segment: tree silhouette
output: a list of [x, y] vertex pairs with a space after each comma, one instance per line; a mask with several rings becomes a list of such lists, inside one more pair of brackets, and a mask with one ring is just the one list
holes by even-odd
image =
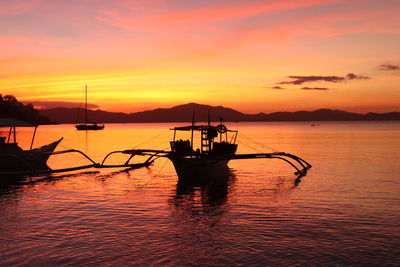
[[18, 119], [29, 122], [35, 124], [48, 124], [52, 122], [46, 117], [39, 115], [39, 111], [35, 109], [31, 103], [25, 105], [17, 100], [13, 95], [8, 95], [2, 96], [0, 93], [0, 118], [13, 118]]

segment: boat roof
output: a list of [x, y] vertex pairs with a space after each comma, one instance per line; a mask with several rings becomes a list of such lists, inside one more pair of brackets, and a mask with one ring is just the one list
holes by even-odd
[[[218, 126], [214, 126], [210, 125], [206, 124], [208, 125], [193, 125], [177, 127], [172, 128], [169, 130], [182, 131], [189, 131], [193, 130], [196, 131], [200, 131], [206, 129], [211, 129], [218, 130], [219, 128]], [[226, 129], [226, 131], [231, 132], [235, 132], [237, 131]]]
[[173, 130], [188, 131], [193, 130], [201, 130], [207, 128], [212, 128], [217, 129], [217, 127], [208, 125], [190, 125], [188, 126], [184, 126], [171, 128], [171, 130]]
[[16, 119], [12, 118], [0, 118], [0, 127], [36, 127], [37, 125], [31, 123]]

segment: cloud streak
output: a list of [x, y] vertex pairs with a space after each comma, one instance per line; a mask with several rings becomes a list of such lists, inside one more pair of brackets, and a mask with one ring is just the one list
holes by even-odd
[[325, 81], [326, 82], [333, 82], [335, 83], [344, 81], [345, 79], [344, 77], [334, 76], [288, 76], [289, 79], [292, 79], [292, 81], [283, 81], [278, 84], [287, 84], [300, 85], [304, 83], [313, 82]]
[[330, 90], [330, 88], [320, 87], [304, 87], [300, 89], [305, 90], [316, 90], [323, 91]]
[[278, 10], [292, 9], [324, 5], [343, 2], [343, 0], [305, 0], [297, 1], [285, 0], [283, 1], [276, 1], [259, 4], [251, 4], [232, 6], [225, 6], [201, 9], [199, 10], [189, 10], [173, 13], [160, 18], [161, 21], [196, 21], [215, 20], [228, 19], [253, 16], [260, 14], [272, 12]]
[[17, 2], [7, 1], [3, 1], [5, 2], [0, 2], [0, 15], [5, 15], [9, 16], [21, 14], [26, 12], [32, 8], [35, 4], [33, 1], [27, 2], [29, 1], [21, 1]]
[[384, 71], [395, 71], [400, 70], [400, 65], [384, 64], [382, 64], [378, 66], [378, 69]]
[[367, 76], [357, 75], [356, 75], [352, 73], [349, 73], [346, 75], [346, 79], [349, 80], [362, 80], [369, 79], [371, 78]]
[[278, 86], [269, 87], [269, 88], [277, 90], [282, 90], [287, 89], [283, 87], [276, 85]]
[[[41, 109], [48, 109], [60, 107], [71, 108], [75, 108], [82, 107], [82, 103], [73, 102], [57, 101], [20, 101], [25, 104], [32, 103], [36, 108]], [[99, 106], [95, 104], [92, 104], [88, 103], [88, 108], [91, 109], [99, 108]]]
[[362, 80], [369, 79], [371, 78], [367, 76], [357, 75], [353, 73], [348, 73], [347, 75], [343, 77], [339, 76], [290, 76], [286, 77], [293, 80], [289, 81], [284, 81], [277, 83], [280, 84], [284, 84], [301, 85], [305, 83], [314, 82], [331, 82], [336, 83], [343, 82], [349, 80]]

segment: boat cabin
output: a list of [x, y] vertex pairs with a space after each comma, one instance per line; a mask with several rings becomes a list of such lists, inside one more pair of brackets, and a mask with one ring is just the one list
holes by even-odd
[[[174, 135], [173, 141], [170, 141], [171, 151], [178, 154], [187, 155], [226, 155], [235, 154], [237, 149], [236, 139], [237, 137], [238, 131], [234, 130], [229, 130], [225, 125], [221, 124], [215, 126], [209, 125], [194, 125], [172, 128]], [[178, 132], [186, 132], [191, 132], [190, 139], [177, 139]], [[200, 142], [198, 147], [195, 147], [194, 142], [194, 136], [196, 132], [200, 135]]]

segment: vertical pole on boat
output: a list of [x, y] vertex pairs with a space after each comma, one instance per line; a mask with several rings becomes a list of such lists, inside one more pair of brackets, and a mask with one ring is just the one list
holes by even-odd
[[174, 152], [175, 152], [175, 147], [176, 133], [176, 128], [174, 128], [173, 142], [171, 144], [171, 151]]
[[12, 131], [13, 126], [11, 126], [9, 131], [7, 143], [10, 143], [11, 139]]
[[237, 137], [238, 133], [238, 131], [236, 131], [234, 137], [233, 143], [235, 144], [236, 142]]
[[33, 146], [33, 145], [36, 133], [38, 125], [37, 127], [35, 124], [34, 132], [31, 143], [30, 148], [31, 151]]
[[[210, 130], [209, 128], [207, 132], [208, 146], [208, 151], [211, 151], [212, 147], [212, 141], [214, 137], [211, 137]], [[208, 110], [208, 127], [212, 126], [211, 125], [210, 110]]]
[[16, 127], [14, 124], [13, 129], [14, 143], [17, 143], [16, 138]]
[[192, 122], [191, 137], [191, 148], [193, 151], [193, 137], [194, 133], [195, 117], [195, 111], [193, 110], [192, 118]]
[[[220, 119], [220, 125], [224, 124], [223, 123], [223, 118], [222, 117], [218, 118]], [[220, 142], [222, 142], [222, 132], [218, 134], [220, 134]]]
[[87, 116], [87, 85], [85, 85], [85, 123], [88, 123]]

